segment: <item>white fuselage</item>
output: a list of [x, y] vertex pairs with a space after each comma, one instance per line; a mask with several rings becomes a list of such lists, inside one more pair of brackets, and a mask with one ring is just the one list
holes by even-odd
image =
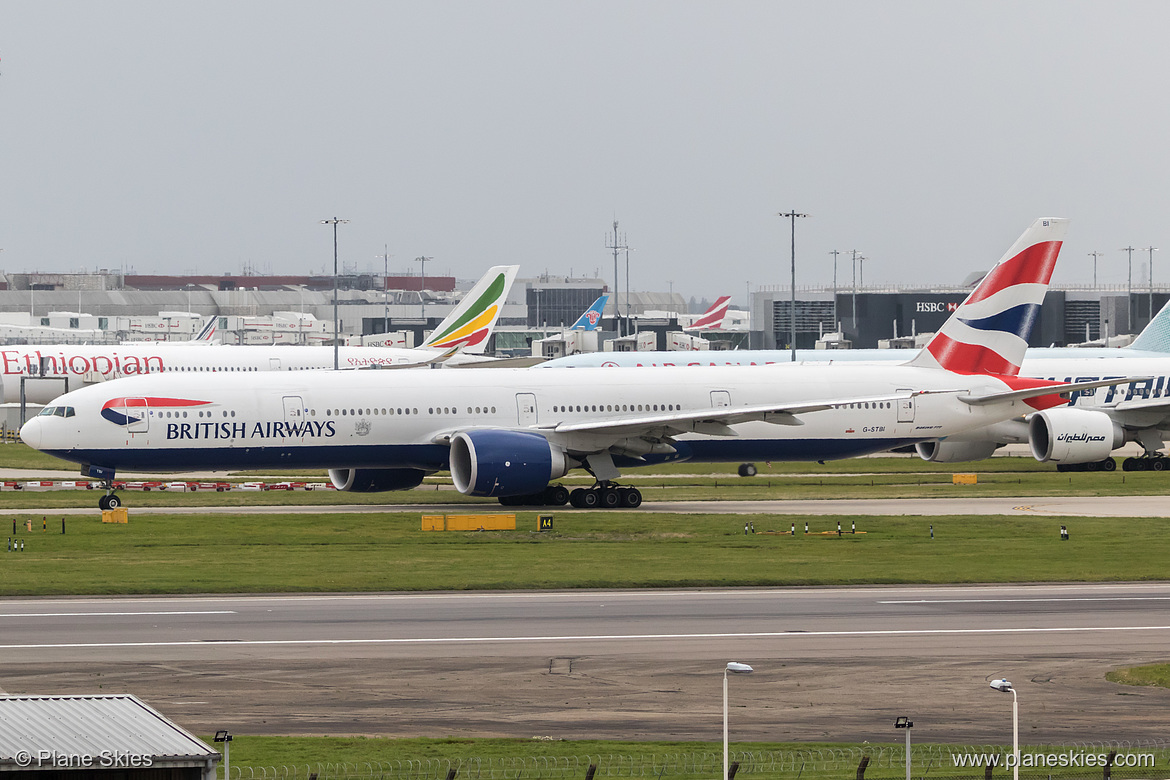
[[[20, 402], [23, 382], [25, 401], [43, 404], [67, 391], [117, 378], [170, 373], [197, 374], [321, 370], [334, 368], [334, 348], [330, 346], [254, 346], [144, 343], [120, 345], [45, 345], [0, 347], [0, 386], [4, 402]], [[438, 354], [438, 350], [383, 347], [343, 347], [338, 348], [339, 368], [400, 365], [421, 362]], [[478, 359], [460, 355], [459, 359]]]
[[[643, 370], [587, 369], [560, 371], [529, 369], [314, 372], [268, 376], [162, 374], [103, 383], [66, 394], [46, 408], [63, 410], [33, 418], [22, 431], [22, 438], [33, 447], [75, 462], [112, 469], [174, 470], [283, 467], [414, 468], [432, 470], [447, 466], [449, 437], [463, 430], [536, 431], [575, 459], [599, 452], [635, 452], [639, 441], [667, 439], [673, 451], [641, 461], [690, 459], [708, 461], [771, 460], [818, 460], [855, 456], [954, 434], [1023, 414], [1031, 408], [1021, 400], [978, 405], [965, 404], [959, 397], [1008, 391], [1000, 379], [910, 366], [777, 366]], [[835, 408], [798, 413], [785, 424], [757, 420], [737, 423], [718, 436], [687, 418], [717, 408], [798, 407], [803, 404], [833, 404]], [[614, 421], [631, 421], [629, 430], [613, 430]], [[646, 418], [664, 418], [661, 425], [646, 425]]]

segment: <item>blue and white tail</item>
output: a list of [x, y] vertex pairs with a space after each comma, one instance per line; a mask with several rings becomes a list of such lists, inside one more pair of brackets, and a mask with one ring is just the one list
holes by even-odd
[[218, 317], [212, 315], [203, 326], [201, 330], [191, 341], [194, 343], [210, 343], [213, 337], [217, 331]]
[[604, 308], [608, 299], [608, 294], [603, 294], [592, 304], [570, 328], [570, 330], [576, 330], [591, 331], [595, 330], [600, 322]]
[[1131, 350], [1170, 353], [1170, 302], [1167, 302], [1138, 336], [1127, 348]]
[[1061, 218], [1042, 218], [1033, 223], [950, 317], [926, 346], [909, 364], [942, 368], [959, 373], [976, 373], [1018, 376], [1033, 327], [1037, 320], [1066, 233], [1068, 220]]

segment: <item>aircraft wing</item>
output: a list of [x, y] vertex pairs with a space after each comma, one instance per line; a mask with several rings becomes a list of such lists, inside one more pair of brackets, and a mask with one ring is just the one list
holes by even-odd
[[976, 406], [1009, 401], [1021, 400], [1050, 395], [1059, 395], [1067, 398], [1068, 394], [1081, 390], [1128, 384], [1136, 382], [1149, 381], [1153, 377], [1124, 377], [1086, 382], [1066, 383], [1038, 386], [1018, 390], [999, 392], [978, 396], [959, 396], [958, 400], [971, 405]]
[[534, 429], [558, 434], [575, 433], [609, 434], [624, 436], [637, 436], [651, 434], [659, 436], [670, 436], [693, 431], [713, 435], [737, 436], [731, 425], [752, 421], [760, 421], [783, 425], [802, 425], [798, 415], [838, 408], [857, 403], [895, 402], [909, 399], [922, 393], [907, 392], [897, 394], [793, 403], [713, 408], [687, 411], [656, 412], [618, 419], [573, 423], [560, 423], [549, 425], [538, 425]]

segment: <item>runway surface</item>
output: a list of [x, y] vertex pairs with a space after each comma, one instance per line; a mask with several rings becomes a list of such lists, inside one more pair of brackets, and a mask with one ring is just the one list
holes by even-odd
[[0, 687], [11, 693], [133, 692], [197, 733], [227, 728], [244, 733], [313, 733], [716, 740], [720, 737], [722, 668], [730, 659], [753, 664], [756, 674], [733, 678], [735, 735], [751, 740], [893, 740], [891, 725], [897, 715], [913, 716], [916, 740], [979, 743], [1010, 739], [1010, 700], [988, 688], [987, 681], [1004, 675], [1018, 687], [1025, 742], [1165, 738], [1170, 691], [1116, 686], [1103, 679], [1114, 666], [1167, 660], [1170, 637], [1170, 584], [1115, 585], [399, 594], [374, 595], [11, 600], [0, 603]]
[[[707, 514], [712, 513], [785, 515], [855, 515], [859, 516], [936, 515], [1000, 515], [1098, 517], [1170, 517], [1170, 505], [1163, 496], [1050, 497], [969, 497], [961, 498], [772, 500], [756, 501], [648, 501], [637, 509], [603, 510], [612, 512]], [[419, 504], [202, 507], [135, 507], [133, 493], [122, 493], [124, 504], [132, 512], [156, 514], [203, 514], [228, 512], [238, 514], [281, 514], [334, 512], [357, 513], [377, 513], [396, 512], [428, 514], [486, 511], [546, 511], [537, 507], [504, 508], [495, 502], [446, 504], [439, 503]], [[3, 510], [11, 514], [85, 515], [97, 513], [95, 495], [93, 507], [65, 509], [13, 508]], [[550, 510], [558, 512], [599, 511], [557, 507]]]

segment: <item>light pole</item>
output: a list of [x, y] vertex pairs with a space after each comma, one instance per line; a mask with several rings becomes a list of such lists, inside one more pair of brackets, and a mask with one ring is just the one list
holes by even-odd
[[857, 326], [857, 266], [858, 250], [851, 250], [853, 279], [852, 286], [852, 308], [853, 330], [856, 334]]
[[911, 780], [911, 730], [914, 724], [904, 716], [900, 716], [896, 718], [894, 726], [897, 729], [905, 729], [905, 758], [906, 780]]
[[1132, 333], [1134, 324], [1133, 319], [1132, 292], [1132, 253], [1136, 248], [1129, 246], [1120, 251], [1126, 251], [1128, 255], [1128, 272], [1127, 295], [1127, 316], [1128, 320], [1127, 327], [1130, 329], [1126, 332]]
[[626, 316], [626, 327], [627, 331], [631, 330], [629, 326], [631, 318], [631, 311], [629, 298], [630, 294], [629, 271], [629, 260], [630, 252], [634, 251], [626, 245], [625, 250], [626, 292], [625, 300]]
[[1093, 288], [1096, 289], [1098, 285], [1097, 278], [1097, 264], [1098, 258], [1104, 254], [1096, 251], [1088, 253], [1088, 255], [1093, 257]]
[[728, 726], [728, 673], [739, 674], [748, 674], [754, 671], [750, 665], [737, 662], [729, 662], [725, 668], [723, 682], [723, 780], [727, 780], [729, 771]]
[[833, 330], [837, 331], [838, 314], [837, 297], [837, 263], [840, 252], [837, 250], [832, 250], [829, 254], [833, 255]]
[[425, 264], [434, 258], [430, 256], [421, 256], [415, 259], [416, 262], [420, 262], [421, 266], [420, 297], [421, 316], [425, 321], [425, 300], [423, 297], [423, 290], [425, 287]]
[[388, 244], [384, 246], [384, 253], [382, 257], [384, 260], [384, 273], [383, 277], [384, 297], [384, 333], [388, 333], [389, 320], [388, 311]]
[[791, 306], [791, 362], [796, 363], [796, 313], [795, 290], [795, 219], [807, 217], [810, 215], [792, 211], [777, 215], [791, 220], [791, 294], [790, 298]]
[[216, 732], [213, 738], [213, 742], [218, 743], [222, 743], [224, 747], [224, 776], [225, 780], [230, 779], [230, 756], [229, 758], [230, 744], [233, 737], [227, 730], [221, 730]]
[[338, 262], [337, 239], [337, 225], [346, 224], [350, 221], [334, 217], [333, 219], [320, 221], [321, 224], [329, 224], [333, 226], [334, 251], [333, 290], [333, 313], [334, 335], [334, 369], [339, 370], [339, 336], [338, 295]]
[[1001, 692], [1010, 692], [1013, 697], [1012, 717], [1013, 719], [1013, 757], [1014, 761], [1013, 770], [1013, 780], [1019, 780], [1019, 775], [1020, 755], [1018, 737], [1018, 700], [1016, 692], [1010, 681], [1003, 679], [997, 679], [990, 682], [990, 687]]
[[1149, 296], [1148, 307], [1150, 320], [1152, 320], [1154, 315], [1153, 306], [1153, 291], [1152, 268], [1153, 251], [1157, 251], [1158, 248], [1151, 246], [1144, 249], [1149, 252]]

